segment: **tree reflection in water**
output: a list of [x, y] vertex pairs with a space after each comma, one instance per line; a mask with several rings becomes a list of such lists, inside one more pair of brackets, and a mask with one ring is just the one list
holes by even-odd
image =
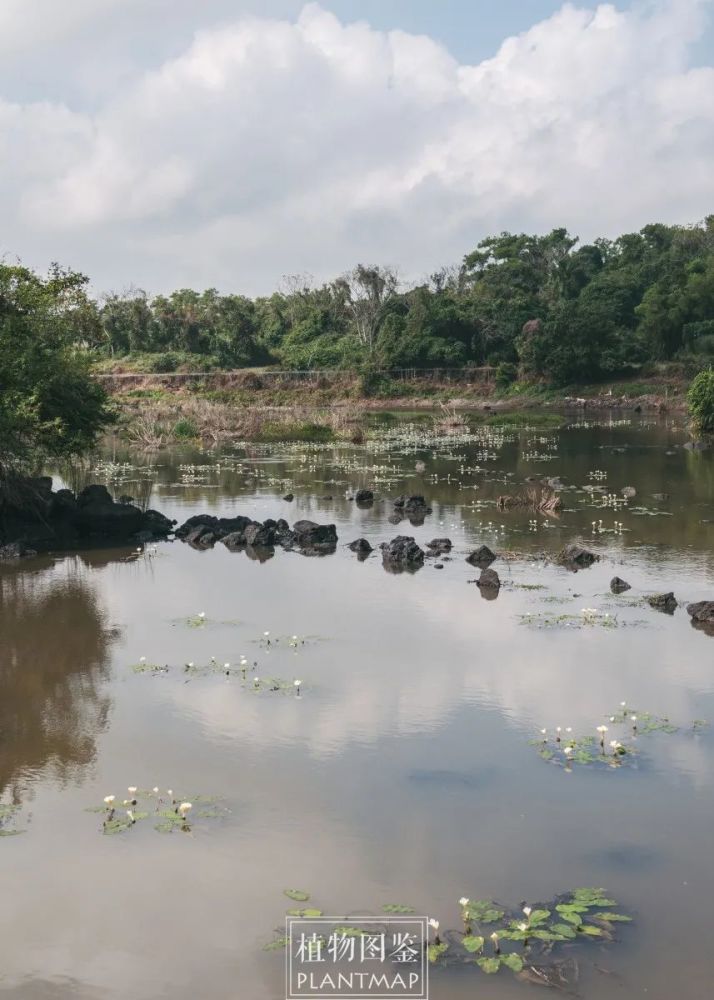
[[32, 569], [0, 568], [0, 798], [19, 804], [33, 776], [48, 769], [62, 781], [80, 773], [95, 758], [97, 734], [105, 727], [111, 702], [102, 689], [108, 677], [108, 649], [117, 633], [106, 626], [94, 593], [73, 560], [58, 564], [56, 573], [50, 560], [33, 561]]

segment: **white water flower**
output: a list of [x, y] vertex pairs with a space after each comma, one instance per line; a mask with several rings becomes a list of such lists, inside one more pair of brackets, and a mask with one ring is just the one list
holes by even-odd
[[203, 611], [199, 613], [198, 616], [201, 619], [205, 619], [206, 615]]
[[297, 688], [299, 688], [302, 682], [298, 679], [295, 679], [294, 682], [294, 686]]
[[637, 716], [633, 715], [632, 714], [630, 722], [631, 721], [634, 723], [638, 722], [637, 721]]
[[115, 796], [113, 795], [109, 795], [103, 798], [105, 799], [103, 800], [105, 804], [110, 805], [115, 802]]
[[467, 907], [469, 904], [470, 900], [466, 897], [462, 897], [459, 901], [460, 906], [463, 907]]
[[492, 941], [496, 942], [499, 940], [499, 936], [497, 932], [495, 931], [491, 933], [490, 938]]
[[547, 735], [547, 730], [546, 728], [542, 728], [540, 731], [542, 735]]
[[129, 786], [128, 788], [128, 792], [133, 795], [137, 792], [137, 787], [135, 786]]
[[266, 637], [270, 635], [270, 631], [264, 631], [264, 636]]
[[528, 930], [528, 924], [524, 922], [522, 922], [518, 924], [518, 929], [522, 932], [524, 932]]
[[564, 747], [564, 753], [569, 756], [573, 751], [572, 747], [568, 746]]
[[147, 657], [144, 656], [140, 657], [139, 662], [143, 664], [144, 663], [146, 663], [146, 658]]
[[184, 817], [192, 808], [192, 803], [188, 802], [182, 802], [179, 807], [179, 811]]
[[158, 787], [154, 787], [153, 789], [153, 793], [157, 794], [159, 793], [159, 789]]
[[225, 662], [224, 665], [224, 667], [227, 671], [230, 667], [230, 662]]
[[614, 716], [610, 716], [609, 719], [610, 722], [613, 723], [615, 722], [615, 718]]
[[433, 928], [434, 930], [438, 930], [438, 929], [440, 925], [438, 920], [432, 918], [432, 919], [429, 920], [429, 926]]
[[604, 725], [601, 725], [596, 728], [597, 733], [603, 734], [607, 732], [608, 731], [608, 727]]
[[171, 789], [167, 789], [167, 795], [172, 796], [173, 796], [173, 792]]
[[529, 918], [532, 912], [532, 908], [529, 906], [524, 906], [523, 909], [523, 913]]

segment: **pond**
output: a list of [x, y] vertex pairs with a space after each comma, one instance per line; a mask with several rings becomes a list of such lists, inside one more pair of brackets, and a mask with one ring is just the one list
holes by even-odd
[[[714, 795], [714, 677], [714, 637], [692, 627], [685, 603], [714, 597], [714, 465], [711, 454], [688, 450], [685, 429], [667, 419], [572, 419], [560, 430], [490, 428], [435, 435], [426, 423], [389, 422], [365, 445], [260, 445], [148, 455], [110, 447], [84, 476], [181, 520], [201, 512], [335, 523], [340, 541], [334, 554], [313, 558], [279, 549], [255, 559], [219, 544], [203, 552], [181, 542], [38, 557], [0, 569], [0, 832], [2, 874], [0, 992], [9, 998], [191, 998], [276, 1000], [284, 995], [284, 953], [267, 949], [290, 906], [307, 905], [331, 914], [380, 914], [384, 905], [402, 903], [458, 929], [460, 898], [490, 899], [520, 910], [580, 887], [602, 886], [632, 922], [618, 925], [612, 942], [595, 939], [573, 951], [580, 976], [572, 990], [587, 1000], [608, 996], [698, 999], [711, 993]], [[433, 1000], [524, 997], [537, 989], [504, 970], [486, 979], [477, 967], [437, 965], [430, 972]], [[432, 538], [451, 538], [453, 549], [412, 573], [385, 572], [377, 545], [399, 534], [413, 535], [423, 549]], [[533, 488], [533, 477], [560, 478], [562, 509], [547, 516], [527, 507], [499, 509], [496, 498]], [[104, 798], [114, 794], [116, 808], [143, 796], [148, 819], [108, 837]], [[482, 543], [494, 550], [501, 587], [495, 599], [472, 583], [480, 574], [465, 557]], [[433, 508], [421, 524], [390, 523], [397, 494], [423, 494]], [[554, 560], [560, 548], [577, 540], [601, 557], [592, 567], [573, 574]], [[161, 836], [151, 817], [188, 796], [192, 818]], [[643, 598], [672, 590], [680, 605], [671, 615], [654, 610]], [[561, 750], [569, 739], [585, 740], [593, 762], [569, 762]], [[360, 486], [375, 490], [376, 502], [364, 509], [346, 496]], [[376, 549], [362, 562], [345, 545], [360, 536]], [[283, 894], [298, 885], [311, 902], [297, 905]], [[609, 589], [615, 574], [632, 586], [619, 596]], [[615, 738], [627, 748], [621, 757], [609, 744]]]

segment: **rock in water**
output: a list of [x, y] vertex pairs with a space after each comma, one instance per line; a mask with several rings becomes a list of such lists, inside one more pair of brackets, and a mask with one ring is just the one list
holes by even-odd
[[562, 549], [557, 558], [558, 563], [572, 569], [586, 568], [590, 566], [599, 559], [598, 555], [576, 544], [569, 544]]
[[472, 565], [484, 568], [488, 567], [497, 557], [486, 545], [482, 545], [467, 557], [466, 561]]
[[306, 549], [335, 549], [337, 542], [337, 532], [334, 524], [323, 525], [307, 520], [299, 520], [292, 526], [295, 537], [295, 542], [298, 547]]
[[480, 589], [497, 590], [500, 588], [500, 579], [496, 571], [488, 568], [484, 568], [481, 573], [477, 584]]
[[707, 634], [714, 635], [714, 601], [701, 601], [687, 605], [686, 609], [692, 620], [692, 625], [705, 631]]
[[447, 553], [451, 551], [452, 547], [452, 543], [450, 539], [446, 538], [439, 539], [434, 539], [427, 543], [427, 547], [430, 551], [430, 554]]
[[631, 585], [618, 576], [612, 578], [610, 584], [610, 588], [613, 593], [619, 594], [631, 589]]
[[360, 559], [366, 558], [373, 550], [369, 541], [364, 538], [360, 538], [348, 544], [348, 547], [351, 551], [356, 553]]
[[424, 553], [412, 536], [397, 536], [389, 542], [380, 544], [384, 567], [396, 569], [417, 568], [423, 565], [424, 559]]
[[261, 524], [252, 524], [247, 526], [244, 531], [245, 543], [256, 548], [266, 548], [274, 545], [275, 541], [275, 528], [267, 523]]
[[374, 500], [374, 495], [372, 491], [367, 489], [361, 489], [355, 492], [354, 499], [357, 505], [368, 506], [372, 504]]
[[423, 496], [419, 495], [401, 495], [394, 500], [393, 504], [396, 509], [402, 510], [408, 515], [414, 514], [418, 515], [432, 512], [431, 508]]
[[650, 606], [657, 610], [661, 611], [668, 614], [672, 614], [678, 606], [678, 604], [672, 591], [665, 593], [647, 596], [646, 599]]
[[632, 498], [636, 496], [636, 489], [630, 486], [626, 486], [621, 489], [621, 494], [626, 498]]

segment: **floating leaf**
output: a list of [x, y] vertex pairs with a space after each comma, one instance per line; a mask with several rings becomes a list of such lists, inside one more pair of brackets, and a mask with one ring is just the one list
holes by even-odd
[[494, 923], [502, 919], [504, 915], [504, 911], [500, 909], [490, 900], [478, 900], [474, 901], [470, 901], [466, 909], [466, 915], [475, 921], [487, 924]]
[[513, 972], [518, 973], [523, 969], [523, 960], [519, 954], [514, 952], [510, 953], [505, 953], [500, 956], [500, 963], [511, 969]]
[[476, 960], [482, 971], [488, 974], [493, 974], [498, 972], [500, 968], [501, 962], [500, 958], [494, 957], [483, 957]]
[[606, 912], [597, 914], [597, 919], [607, 921], [611, 923], [618, 922], [632, 922], [632, 917], [621, 914]]
[[307, 902], [310, 898], [310, 893], [299, 889], [291, 888], [284, 890], [284, 895], [297, 902]]
[[316, 918], [322, 916], [323, 914], [322, 910], [309, 908], [307, 909], [290, 909], [286, 911], [288, 916], [307, 918]]
[[582, 924], [578, 929], [579, 932], [595, 937], [602, 936], [604, 932], [601, 928], [591, 925], [586, 925]]
[[537, 909], [532, 911], [528, 919], [530, 926], [533, 927], [545, 922], [550, 916], [550, 911], [545, 909]]
[[448, 948], [448, 944], [442, 942], [437, 945], [436, 943], [428, 945], [428, 956], [429, 962], [433, 963], [437, 962], [439, 958]]
[[263, 950], [268, 951], [282, 950], [287, 947], [289, 941], [287, 937], [279, 937], [265, 945]]
[[576, 931], [574, 927], [569, 924], [558, 923], [553, 925], [551, 929], [554, 932], [565, 938], [576, 938]]
[[480, 936], [469, 935], [464, 937], [462, 943], [464, 947], [468, 952], [473, 953], [481, 951], [484, 945], [484, 937]]
[[548, 942], [552, 942], [566, 939], [565, 936], [551, 930], [541, 929], [536, 929], [532, 931], [532, 937]]
[[382, 908], [385, 913], [396, 914], [410, 914], [415, 912], [413, 907], [403, 904], [390, 903], [382, 906]]

